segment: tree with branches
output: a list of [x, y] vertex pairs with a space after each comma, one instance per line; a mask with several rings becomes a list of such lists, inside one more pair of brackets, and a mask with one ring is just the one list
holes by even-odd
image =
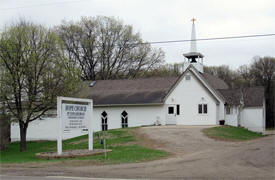
[[56, 28], [56, 31], [64, 43], [67, 57], [78, 64], [81, 69], [82, 75], [82, 79], [86, 80], [126, 78], [136, 77], [138, 73], [156, 68], [164, 61], [164, 52], [160, 49], [153, 49], [150, 44], [143, 43], [139, 33], [134, 33], [131, 25], [124, 25], [122, 21], [111, 17], [98, 16], [96, 17], [83, 17], [79, 22], [68, 22], [64, 21], [61, 25]]
[[19, 122], [20, 132], [20, 151], [26, 151], [26, 141], [27, 129], [30, 122], [37, 120], [44, 116], [49, 110], [55, 107], [56, 97], [62, 95], [69, 95], [75, 88], [79, 78], [80, 73], [75, 64], [71, 62], [64, 56], [62, 43], [54, 32], [41, 26], [22, 20], [12, 25], [0, 34], [0, 69], [2, 70], [1, 87], [1, 96], [7, 108], [8, 113], [12, 115], [14, 121]]
[[254, 57], [250, 72], [253, 82], [256, 85], [264, 86], [265, 87], [265, 91], [266, 111], [266, 126], [269, 127], [274, 127], [275, 125], [275, 58], [273, 57], [260, 57], [256, 56], [258, 57]]

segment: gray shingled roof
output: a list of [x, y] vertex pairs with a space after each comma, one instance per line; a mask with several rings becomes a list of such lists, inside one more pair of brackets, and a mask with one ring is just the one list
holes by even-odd
[[207, 73], [200, 73], [206, 80], [214, 89], [228, 89], [229, 87], [223, 80], [217, 77]]
[[247, 107], [254, 107], [261, 106], [263, 105], [264, 95], [264, 87], [245, 87], [247, 88], [233, 89], [226, 89], [218, 90], [224, 97], [226, 100], [227, 104], [232, 105], [240, 105], [240, 102], [243, 94], [244, 106]]
[[[100, 80], [96, 81], [93, 87], [89, 87], [90, 82], [86, 81], [83, 87], [81, 87], [78, 97], [92, 98], [95, 105], [110, 105], [133, 104], [161, 104], [169, 91], [180, 77], [154, 77], [156, 78], [135, 79], [113, 80]], [[228, 87], [225, 82], [209, 74], [204, 73], [205, 74], [201, 74], [214, 89], [224, 89]]]
[[244, 102], [245, 107], [263, 106], [261, 105], [263, 105], [264, 95], [264, 87], [251, 87], [249, 88], [243, 88]]
[[241, 95], [242, 97], [241, 92], [241, 90], [239, 89], [219, 89], [218, 91], [220, 92], [225, 99], [227, 104], [232, 105], [240, 105]]
[[[92, 81], [85, 81], [83, 85], [78, 93], [77, 97], [88, 98], [93, 99], [95, 105], [116, 105], [129, 104], [133, 105], [138, 104], [162, 104], [164, 99], [169, 91], [176, 83], [179, 77], [157, 77], [153, 78], [135, 79], [113, 80], [100, 80], [96, 81], [93, 87], [88, 86]], [[244, 99], [244, 105], [247, 107], [262, 106], [264, 97], [264, 87], [255, 87], [239, 89], [228, 89], [228, 85], [222, 80], [212, 75], [205, 73], [199, 73], [208, 83], [211, 86], [221, 94], [225, 99], [227, 104], [234, 105], [239, 105], [241, 100], [242, 92]]]
[[95, 105], [108, 105], [131, 104], [158, 104], [163, 102], [163, 99], [169, 90], [176, 81], [178, 77], [167, 77], [163, 78], [159, 77], [157, 78], [134, 79], [114, 80], [97, 80], [93, 87], [87, 87], [90, 82], [86, 82], [86, 87], [83, 88], [81, 94], [86, 94], [85, 97], [93, 99]]

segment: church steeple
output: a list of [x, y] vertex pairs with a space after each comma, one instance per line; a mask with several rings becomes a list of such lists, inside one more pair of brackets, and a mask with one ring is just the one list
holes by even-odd
[[185, 54], [183, 54], [185, 58], [189, 59], [188, 60], [188, 64], [190, 64], [190, 63], [197, 68], [197, 70], [203, 73], [203, 57], [204, 57], [201, 53], [197, 52], [196, 37], [195, 23], [196, 19], [194, 18], [191, 19], [192, 23], [192, 28], [191, 37], [190, 52]]
[[195, 39], [196, 41], [196, 36], [195, 25], [194, 21], [197, 19], [193, 18], [191, 19], [192, 23], [192, 27], [191, 40], [190, 52], [196, 52], [197, 50], [196, 43]]

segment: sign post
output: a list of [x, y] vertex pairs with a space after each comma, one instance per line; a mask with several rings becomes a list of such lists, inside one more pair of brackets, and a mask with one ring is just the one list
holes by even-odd
[[[88, 146], [89, 150], [93, 150], [93, 133], [92, 126], [92, 122], [91, 120], [89, 121], [88, 122], [88, 126], [89, 126], [88, 131], [89, 135], [88, 133]], [[93, 111], [93, 104], [92, 99], [90, 105], [91, 113], [90, 111], [91, 117], [92, 120]]]
[[[62, 146], [63, 132], [65, 131], [70, 132], [70, 130], [78, 130], [87, 131], [89, 136], [88, 138], [89, 150], [93, 150], [93, 134], [92, 125], [93, 105], [93, 101], [90, 99], [71, 98], [69, 97], [57, 97], [57, 110], [58, 128], [57, 149], [58, 156], [62, 154]], [[63, 103], [63, 101], [64, 101], [71, 102], [69, 103]], [[72, 102], [78, 102], [78, 104], [75, 104], [71, 103]], [[79, 104], [80, 103], [87, 103], [85, 104]]]

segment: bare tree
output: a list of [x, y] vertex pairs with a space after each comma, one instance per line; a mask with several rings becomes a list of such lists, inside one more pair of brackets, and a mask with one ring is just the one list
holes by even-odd
[[66, 95], [73, 91], [79, 77], [79, 73], [74, 64], [70, 63], [63, 55], [61, 44], [57, 36], [53, 32], [43, 27], [22, 20], [6, 29], [0, 36], [0, 65], [3, 75], [1, 79], [1, 96], [7, 106], [9, 112], [19, 124], [20, 128], [20, 151], [26, 151], [26, 136], [29, 123], [42, 117], [49, 110], [55, 106], [56, 96], [59, 95]]
[[267, 126], [272, 127], [274, 127], [275, 123], [275, 119], [274, 115], [275, 111], [275, 83], [275, 58], [271, 57], [255, 57], [253, 62], [251, 66], [251, 75], [253, 79], [255, 85], [260, 85], [265, 87], [266, 107], [266, 112]]
[[167, 63], [159, 66], [158, 67], [148, 71], [140, 71], [137, 75], [137, 77], [141, 78], [152, 77], [165, 77], [178, 76], [182, 74], [184, 69], [184, 63], [177, 63], [171, 64]]
[[246, 65], [241, 65], [243, 66], [240, 66], [237, 70], [233, 71], [235, 75], [235, 77], [232, 83], [233, 85], [234, 83], [234, 87], [238, 88], [243, 87], [248, 87], [253, 86], [253, 83], [251, 75], [251, 67]]
[[110, 17], [105, 17], [99, 16], [97, 17], [84, 17], [78, 22], [68, 22], [64, 21], [61, 25], [56, 28], [56, 30], [63, 41], [66, 48], [66, 55], [72, 60], [76, 62], [82, 71], [82, 77], [84, 80], [107, 79], [126, 77], [135, 77], [139, 71], [152, 69], [158, 66], [164, 60], [164, 52], [160, 49], [154, 49], [148, 44], [143, 44], [139, 34], [133, 32], [132, 26], [123, 24], [120, 20]]
[[204, 69], [205, 72], [213, 75], [218, 77], [222, 79], [231, 87], [235, 87], [234, 81], [236, 77], [236, 73], [232, 70], [228, 67], [230, 66], [224, 65], [220, 65], [222, 66], [205, 66]]

